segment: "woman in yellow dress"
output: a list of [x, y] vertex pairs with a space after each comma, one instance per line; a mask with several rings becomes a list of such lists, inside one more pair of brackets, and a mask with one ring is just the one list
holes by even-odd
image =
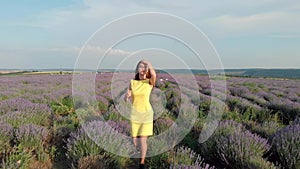
[[136, 73], [135, 78], [130, 81], [130, 84], [127, 92], [125, 98], [126, 102], [131, 96], [132, 104], [130, 119], [131, 131], [131, 135], [133, 139], [133, 142], [136, 147], [140, 144], [141, 157], [140, 168], [144, 168], [145, 159], [147, 151], [147, 137], [153, 135], [153, 111], [152, 107], [150, 103], [150, 95], [153, 87], [154, 87], [156, 79], [156, 73], [150, 62], [145, 60], [140, 60], [136, 67]]

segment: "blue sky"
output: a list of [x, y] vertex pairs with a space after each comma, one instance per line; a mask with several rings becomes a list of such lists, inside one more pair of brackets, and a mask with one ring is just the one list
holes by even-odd
[[[185, 19], [196, 26], [206, 34], [217, 50], [224, 68], [300, 68], [300, 1], [290, 0], [234, 0], [220, 1], [214, 0], [210, 1], [198, 0], [187, 1], [171, 0], [162, 1], [156, 0], [147, 1], [141, 0], [130, 1], [124, 0], [103, 1], [97, 0], [58, 0], [44, 1], [32, 0], [20, 1], [2, 1], [0, 9], [0, 68], [34, 69], [53, 68], [73, 68], [80, 49], [94, 32], [111, 21], [127, 15], [143, 12], [162, 12], [178, 16]], [[109, 57], [125, 57], [136, 51], [144, 48], [159, 47], [160, 43], [157, 43], [157, 37], [135, 38], [115, 47]], [[178, 48], [178, 44], [172, 41], [161, 44], [161, 48], [167, 49]], [[188, 52], [179, 56], [188, 62]], [[164, 41], [162, 37], [159, 41]], [[115, 62], [120, 61], [116, 58]]]

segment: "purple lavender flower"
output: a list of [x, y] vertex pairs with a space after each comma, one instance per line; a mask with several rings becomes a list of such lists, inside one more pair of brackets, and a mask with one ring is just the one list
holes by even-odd
[[107, 123], [108, 124], [115, 130], [124, 135], [130, 136], [130, 126], [128, 121], [121, 121], [117, 122], [110, 120], [108, 120]]
[[0, 134], [3, 135], [11, 137], [13, 136], [13, 127], [9, 124], [3, 121], [0, 121]]
[[10, 142], [13, 138], [13, 127], [7, 123], [2, 121], [0, 121], [0, 154], [5, 153], [10, 146]]
[[28, 100], [21, 98], [12, 98], [14, 99], [5, 100], [0, 103], [0, 113], [4, 114], [8, 112], [16, 111], [20, 111], [30, 113], [44, 113], [49, 114], [51, 113], [51, 109], [45, 104], [33, 103]]
[[[67, 151], [66, 156], [73, 162], [74, 166], [80, 158], [91, 155], [95, 155], [99, 154], [103, 155], [103, 160], [104, 162], [108, 160], [112, 161], [108, 158], [112, 158], [114, 161], [119, 158], [111, 153], [107, 153], [106, 151], [112, 152], [119, 153], [125, 156], [129, 154], [133, 149], [133, 145], [128, 142], [123, 142], [121, 138], [119, 137], [117, 137], [119, 132], [113, 127], [109, 125], [105, 125], [105, 122], [101, 121], [92, 121], [85, 124], [79, 129], [75, 132], [71, 133], [69, 138], [67, 140]], [[117, 124], [113, 122], [106, 122], [116, 126]], [[127, 136], [121, 135], [122, 137], [127, 138]], [[121, 139], [116, 139], [116, 138], [120, 138]]]
[[45, 141], [49, 133], [49, 131], [44, 127], [32, 124], [26, 124], [24, 125], [19, 127], [16, 132], [16, 136], [17, 140], [22, 141], [20, 140], [27, 139], [35, 138], [41, 141]]
[[214, 169], [215, 167], [208, 164], [204, 162], [203, 158], [202, 158], [191, 149], [183, 146], [181, 147], [176, 148], [174, 153], [171, 151], [169, 151], [168, 155], [169, 155], [171, 159], [170, 163], [170, 169], [190, 169], [194, 168], [205, 169]]
[[244, 86], [239, 86], [241, 87], [229, 87], [229, 92], [230, 90], [231, 95], [236, 96], [243, 96], [247, 94], [248, 92], [249, 94], [249, 92], [248, 88]]
[[236, 132], [231, 135], [228, 136], [230, 137], [221, 137], [218, 141], [217, 148], [218, 146], [218, 153], [223, 155], [221, 157], [222, 162], [226, 164], [228, 166], [234, 166], [238, 168], [242, 168], [251, 166], [251, 159], [260, 158], [270, 149], [270, 145], [268, 145], [267, 140], [259, 136], [248, 131], [244, 131], [246, 132]]
[[90, 155], [94, 155], [99, 154], [104, 151], [93, 141], [93, 140], [88, 137], [84, 130], [84, 129], [81, 128], [76, 131], [77, 132], [73, 132], [69, 135], [71, 136], [66, 140], [67, 144], [67, 151], [66, 156], [72, 161], [74, 165], [76, 165], [78, 160], [82, 157], [84, 157]]
[[281, 98], [267, 103], [267, 107], [270, 109], [275, 111], [276, 112], [280, 112], [285, 124], [287, 124], [291, 121], [292, 121], [298, 117], [300, 117], [300, 103], [296, 102], [296, 103], [289, 100], [290, 99]]
[[297, 125], [293, 125], [285, 127], [275, 133], [272, 140], [272, 149], [274, 152], [278, 157], [281, 163], [284, 168], [296, 169], [300, 167], [300, 125], [296, 124]]
[[261, 108], [260, 106], [240, 97], [231, 96], [227, 96], [226, 101], [228, 105], [230, 110], [233, 111], [236, 109], [237, 109], [241, 112], [246, 112], [248, 110], [252, 110], [256, 112], [258, 112], [262, 110], [262, 106]]
[[158, 134], [157, 135], [163, 132], [172, 126], [175, 122], [170, 118], [159, 118], [155, 120], [154, 123], [154, 133]]

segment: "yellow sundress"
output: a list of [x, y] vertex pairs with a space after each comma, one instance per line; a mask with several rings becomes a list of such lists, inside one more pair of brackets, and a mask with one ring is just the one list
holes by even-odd
[[146, 80], [131, 80], [132, 103], [130, 118], [131, 129], [131, 133], [132, 137], [143, 136], [148, 136], [153, 135], [153, 111], [152, 107], [150, 103], [150, 96], [153, 86], [149, 84], [149, 79], [144, 79]]

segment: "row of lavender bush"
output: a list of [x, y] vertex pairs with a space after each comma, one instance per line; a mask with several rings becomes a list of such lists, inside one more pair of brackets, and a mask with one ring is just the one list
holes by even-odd
[[[178, 148], [149, 159], [149, 163], [154, 167], [159, 161], [164, 167], [179, 168], [190, 168], [194, 167], [203, 168], [217, 167], [238, 168], [272, 168], [276, 167], [293, 168], [299, 168], [299, 125], [295, 119], [294, 124], [289, 125], [295, 118], [299, 117], [299, 80], [240, 78], [231, 78], [227, 79], [228, 88], [226, 92], [227, 97], [226, 101], [227, 107], [223, 116], [224, 119], [231, 119], [236, 121], [223, 121], [213, 136], [203, 144], [197, 143], [197, 137], [203, 126], [203, 122], [209, 112], [211, 88], [208, 76], [195, 76], [199, 86], [200, 101], [193, 99], [194, 93], [188, 91], [192, 84], [188, 82], [183, 86], [187, 89], [184, 93], [190, 97], [193, 103], [199, 106], [199, 117], [191, 131], [180, 144]], [[91, 165], [98, 166], [131, 166], [132, 159], [121, 158], [108, 153], [92, 142], [87, 136], [80, 132], [83, 127], [79, 120], [80, 111], [74, 112], [83, 104], [74, 102], [71, 91], [71, 75], [29, 75], [27, 76], [1, 76], [0, 99], [1, 151], [0, 158], [2, 162], [2, 167], [11, 168], [20, 167], [29, 168], [33, 166], [31, 162], [36, 162], [40, 166], [49, 167], [68, 157], [69, 161], [64, 167], [72, 167], [85, 168]], [[99, 109], [92, 112], [95, 116], [102, 114], [117, 131], [129, 135], [128, 124], [115, 108], [114, 98], [110, 92], [112, 88], [118, 89], [121, 93], [125, 91], [131, 74], [122, 75], [122, 81], [117, 81], [112, 85], [113, 74], [105, 73], [96, 75], [96, 97]], [[178, 87], [174, 78], [167, 74], [159, 74], [156, 86], [163, 94], [167, 101], [165, 110], [159, 115], [163, 116], [155, 121], [155, 135], [168, 129], [174, 122], [179, 113], [179, 109], [182, 103], [182, 88]], [[175, 155], [177, 151], [181, 151], [180, 146], [185, 147], [183, 152], [197, 153], [192, 156]], [[186, 146], [193, 148], [193, 150], [189, 150]], [[185, 75], [180, 75], [183, 79]], [[84, 146], [94, 146], [89, 148]], [[182, 163], [178, 162], [181, 158]]]

